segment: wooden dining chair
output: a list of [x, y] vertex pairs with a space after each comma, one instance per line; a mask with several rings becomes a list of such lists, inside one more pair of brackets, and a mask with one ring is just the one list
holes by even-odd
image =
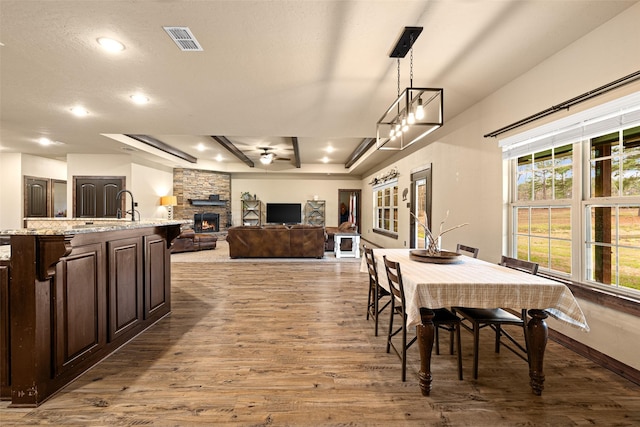
[[[383, 257], [387, 278], [392, 295], [391, 300], [391, 312], [389, 328], [387, 340], [387, 354], [392, 348], [401, 360], [402, 364], [402, 381], [406, 381], [406, 371], [407, 351], [416, 340], [416, 335], [407, 343], [407, 317], [405, 309], [406, 304], [400, 264], [396, 262], [388, 260], [385, 255]], [[451, 334], [450, 354], [453, 354], [453, 350], [454, 330], [457, 343], [458, 379], [463, 380], [460, 332], [460, 325], [461, 319], [449, 310], [445, 308], [434, 309], [433, 323], [435, 328], [436, 354], [439, 354], [438, 335], [438, 329], [448, 330]], [[399, 333], [401, 334], [402, 346], [397, 346], [393, 343], [392, 338]], [[394, 330], [394, 318], [397, 314], [401, 319], [401, 325]]]
[[[377, 269], [377, 264], [374, 256], [373, 249], [364, 245], [363, 249], [369, 276], [369, 287], [367, 311], [366, 319], [368, 320], [371, 316], [374, 320], [375, 326], [375, 336], [378, 336], [379, 322], [380, 313], [386, 309], [391, 303], [390, 293], [379, 284], [379, 279]], [[382, 306], [381, 304], [382, 300], [386, 300]]]
[[[523, 333], [526, 326], [526, 309], [523, 309], [520, 317], [502, 308], [497, 308], [487, 309], [483, 308], [453, 307], [454, 314], [462, 316], [462, 326], [473, 334], [473, 371], [474, 379], [478, 379], [478, 368], [479, 336], [480, 330], [486, 327], [491, 327], [495, 333], [495, 342], [494, 349], [495, 353], [499, 353], [501, 345], [511, 351], [519, 357], [528, 362], [528, 354], [527, 350], [528, 344], [526, 340], [526, 333], [524, 333], [525, 341], [524, 347], [511, 335], [502, 326], [513, 325], [523, 328]], [[539, 265], [533, 262], [502, 256], [500, 264], [506, 267], [515, 269], [532, 274], [537, 274]], [[505, 342], [502, 337], [506, 338], [510, 342]], [[468, 326], [465, 322], [469, 322]]]
[[468, 254], [474, 258], [477, 258], [479, 253], [479, 249], [477, 248], [458, 243], [457, 246], [456, 252], [460, 254]]

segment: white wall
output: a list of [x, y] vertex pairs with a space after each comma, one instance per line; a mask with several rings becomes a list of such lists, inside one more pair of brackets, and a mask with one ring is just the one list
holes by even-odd
[[23, 224], [24, 210], [23, 194], [24, 190], [24, 176], [62, 180], [66, 180], [66, 163], [61, 161], [19, 153], [5, 153], [0, 156], [0, 201], [0, 229], [12, 229], [21, 228]]
[[46, 178], [60, 180], [67, 180], [67, 172], [66, 163], [62, 161], [41, 157], [24, 154], [22, 156], [22, 176], [31, 176], [41, 178]]
[[137, 164], [131, 164], [132, 185], [129, 188], [133, 193], [138, 204], [137, 210], [140, 212], [140, 218], [167, 218], [167, 208], [160, 206], [160, 196], [173, 195], [173, 172], [171, 168], [161, 170]]
[[[393, 166], [397, 166], [401, 174], [399, 178], [400, 191], [409, 186], [409, 175], [412, 168], [433, 164], [433, 225], [439, 224], [447, 209], [451, 212], [446, 224], [451, 226], [470, 221], [470, 226], [456, 230], [443, 238], [443, 246], [451, 249], [459, 240], [480, 248], [480, 258], [493, 262], [497, 261], [503, 250], [502, 244], [504, 232], [503, 176], [501, 154], [494, 139], [485, 139], [482, 135], [632, 73], [640, 69], [640, 57], [637, 53], [640, 36], [640, 7], [639, 3], [507, 85], [464, 113], [452, 119], [448, 118], [443, 128], [433, 133], [427, 141], [417, 148], [401, 155], [413, 154], [405, 158], [393, 157], [380, 169], [363, 179], [363, 206], [372, 206], [371, 186], [366, 183], [374, 176], [387, 171]], [[640, 319], [584, 300], [579, 300], [591, 329], [590, 333], [585, 333], [550, 319], [549, 325], [562, 333], [636, 369], [640, 368]], [[371, 233], [366, 224], [372, 224], [371, 209], [363, 209], [363, 237], [380, 246], [401, 247], [408, 241], [409, 219], [408, 208], [402, 207], [400, 217], [400, 238], [396, 240]], [[597, 98], [565, 113], [558, 113], [546, 121], [640, 90], [639, 82]]]
[[333, 178], [329, 176], [321, 177], [310, 177], [298, 176], [294, 178], [273, 174], [267, 174], [254, 176], [244, 175], [232, 175], [231, 179], [232, 219], [232, 225], [241, 225], [241, 194], [246, 191], [252, 194], [256, 194], [257, 198], [265, 203], [301, 203], [304, 210], [304, 205], [307, 200], [312, 200], [316, 194], [319, 200], [326, 200], [326, 226], [338, 226], [338, 189], [361, 189], [361, 181], [356, 178], [351, 179]]
[[18, 153], [5, 153], [0, 155], [0, 229], [16, 229], [22, 227], [23, 210], [22, 187], [22, 154]]

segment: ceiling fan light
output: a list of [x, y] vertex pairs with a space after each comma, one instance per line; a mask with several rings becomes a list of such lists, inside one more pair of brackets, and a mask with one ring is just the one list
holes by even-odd
[[263, 164], [267, 165], [272, 163], [273, 161], [273, 154], [271, 153], [263, 153], [260, 158], [260, 162]]

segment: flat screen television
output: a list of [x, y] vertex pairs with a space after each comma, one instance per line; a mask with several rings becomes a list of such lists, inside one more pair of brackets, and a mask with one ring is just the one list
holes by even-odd
[[283, 224], [299, 224], [302, 220], [302, 207], [301, 203], [266, 203], [266, 223]]

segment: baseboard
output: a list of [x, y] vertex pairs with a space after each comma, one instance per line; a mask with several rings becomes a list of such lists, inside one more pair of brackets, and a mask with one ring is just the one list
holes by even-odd
[[614, 359], [607, 355], [567, 336], [550, 328], [549, 329], [549, 338], [580, 355], [636, 384], [640, 385], [640, 371], [634, 368]]

